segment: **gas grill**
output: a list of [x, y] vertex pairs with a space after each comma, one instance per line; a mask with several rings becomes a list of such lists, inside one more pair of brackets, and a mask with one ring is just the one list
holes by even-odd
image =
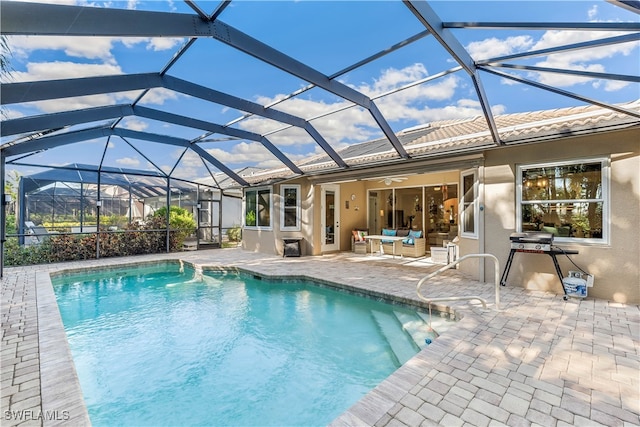
[[569, 255], [579, 253], [575, 250], [564, 250], [553, 245], [553, 234], [541, 232], [520, 232], [510, 234], [510, 244], [511, 248], [507, 262], [500, 281], [501, 286], [505, 286], [506, 282], [513, 260], [515, 253], [519, 252], [523, 253], [546, 254], [552, 258], [556, 272], [562, 285], [563, 275], [558, 263], [556, 255], [561, 254]]
[[535, 252], [533, 253], [547, 252], [551, 251], [551, 246], [553, 242], [553, 234], [540, 232], [531, 232], [529, 233], [513, 233], [510, 235], [511, 249], [520, 252]]

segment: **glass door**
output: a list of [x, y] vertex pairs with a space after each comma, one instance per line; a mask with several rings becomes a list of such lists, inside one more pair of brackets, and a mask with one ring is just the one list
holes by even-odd
[[340, 250], [340, 231], [339, 226], [340, 222], [339, 207], [339, 187], [335, 185], [322, 185], [322, 205], [321, 209], [322, 235], [322, 241], [321, 250], [324, 252]]

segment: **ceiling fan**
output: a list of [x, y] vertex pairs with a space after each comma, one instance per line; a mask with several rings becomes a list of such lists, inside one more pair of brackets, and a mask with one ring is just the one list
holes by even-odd
[[384, 185], [390, 185], [394, 182], [401, 182], [407, 179], [409, 179], [405, 177], [387, 177], [383, 179], [378, 181], [378, 182], [382, 182], [386, 184]]

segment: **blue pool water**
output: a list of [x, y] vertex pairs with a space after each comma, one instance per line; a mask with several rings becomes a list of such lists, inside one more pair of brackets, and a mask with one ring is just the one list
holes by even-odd
[[[197, 281], [191, 268], [179, 272], [179, 263], [138, 269], [134, 272], [119, 270], [55, 277], [52, 282], [93, 426], [173, 425], [326, 425], [389, 375], [423, 346], [425, 337], [431, 336], [422, 319], [412, 310], [308, 283], [272, 282], [242, 274], [209, 273]], [[413, 330], [413, 339], [402, 327]]]

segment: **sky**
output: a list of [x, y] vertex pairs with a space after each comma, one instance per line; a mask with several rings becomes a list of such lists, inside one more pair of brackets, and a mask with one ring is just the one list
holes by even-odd
[[[329, 76], [426, 29], [401, 1], [258, 1], [233, 0], [218, 19]], [[372, 98], [395, 132], [440, 120], [463, 119], [483, 114], [470, 77], [463, 71], [447, 74], [426, 83], [400, 90], [411, 83], [449, 70], [458, 65], [433, 37], [425, 37], [361, 67], [337, 76], [337, 80]], [[187, 40], [179, 38], [137, 38], [9, 36], [11, 75], [2, 82], [19, 82], [160, 71]], [[267, 106], [308, 85], [305, 81], [212, 39], [201, 38], [170, 68], [167, 74]], [[174, 147], [112, 137], [55, 148], [24, 158], [24, 162], [46, 165], [63, 165], [71, 162], [94, 164], [102, 159], [105, 166], [150, 170], [158, 168], [179, 178], [196, 179], [209, 174], [198, 155]], [[639, 15], [605, 1], [431, 1], [431, 5], [443, 21], [567, 22], [639, 22]], [[236, 121], [246, 113], [164, 89], [153, 89], [141, 99], [139, 105], [262, 134], [295, 162], [324, 152], [306, 132], [256, 115]], [[272, 107], [307, 119], [335, 149], [381, 137], [382, 133], [369, 112], [321, 89], [315, 87]], [[453, 33], [475, 61], [483, 59], [625, 34], [601, 31], [453, 29]], [[517, 60], [512, 63], [567, 69], [633, 75], [640, 74], [640, 42], [635, 42]], [[581, 105], [585, 103], [486, 73], [480, 75], [494, 115]], [[627, 103], [640, 99], [640, 89], [637, 83], [579, 77], [573, 75], [501, 69], [528, 79], [608, 103]], [[249, 166], [268, 168], [284, 166], [258, 142], [232, 139], [215, 133], [199, 144], [230, 168], [237, 170]], [[10, 118], [133, 102], [141, 92], [137, 91], [9, 105], [4, 109], [5, 117]], [[92, 1], [70, 0], [55, 3], [196, 14], [184, 1]], [[206, 132], [130, 116], [121, 121], [120, 127], [194, 140]], [[206, 14], [214, 11], [218, 2], [201, 0], [195, 2]], [[22, 174], [34, 173], [41, 169], [23, 166], [15, 168]], [[67, 129], [74, 130], [100, 124], [88, 123]], [[15, 136], [2, 137], [2, 144], [14, 140]]]

